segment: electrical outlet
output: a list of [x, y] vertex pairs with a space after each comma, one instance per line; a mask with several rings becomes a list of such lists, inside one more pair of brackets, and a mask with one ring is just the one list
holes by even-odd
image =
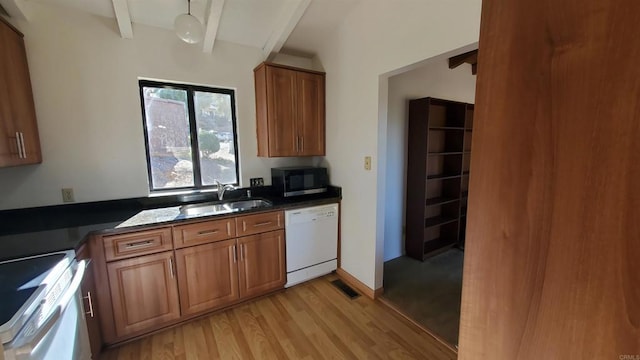
[[71, 188], [62, 188], [62, 196], [63, 202], [67, 203], [68, 202], [72, 202], [76, 201], [74, 199], [73, 189]]
[[364, 161], [364, 166], [365, 170], [371, 170], [371, 156], [365, 156]]
[[261, 176], [260, 178], [250, 178], [250, 187], [255, 187], [264, 186], [264, 180]]

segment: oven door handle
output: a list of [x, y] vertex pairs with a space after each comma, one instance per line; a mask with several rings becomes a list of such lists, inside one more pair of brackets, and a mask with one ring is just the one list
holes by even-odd
[[88, 264], [87, 264], [86, 260], [82, 260], [78, 262], [78, 263], [76, 272], [70, 284], [64, 294], [61, 298], [59, 304], [62, 311], [63, 311], [71, 300], [78, 290], [80, 286], [83, 279], [86, 268]]

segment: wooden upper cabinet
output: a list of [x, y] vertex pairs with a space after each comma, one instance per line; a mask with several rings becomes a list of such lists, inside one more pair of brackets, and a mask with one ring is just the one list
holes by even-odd
[[246, 298], [263, 294], [269, 291], [283, 287], [286, 282], [285, 255], [285, 239], [283, 230], [278, 230], [239, 238], [237, 242], [239, 253], [239, 261], [238, 266], [240, 293], [241, 298]]
[[22, 34], [0, 19], [0, 167], [41, 163], [42, 159], [33, 98], [24, 42]]
[[271, 157], [302, 156], [325, 156], [325, 73], [299, 69], [281, 65], [267, 63], [263, 63], [254, 70], [256, 93], [256, 103], [258, 156]]
[[298, 127], [298, 131], [301, 141], [299, 147], [300, 155], [305, 156], [325, 155], [325, 87], [324, 76], [316, 74], [300, 72], [296, 74], [296, 83], [298, 94], [297, 118], [304, 120], [299, 122]]
[[156, 327], [180, 318], [180, 310], [177, 285], [173, 261], [173, 250], [161, 253], [112, 262], [107, 264], [111, 293], [116, 335], [121, 338]]

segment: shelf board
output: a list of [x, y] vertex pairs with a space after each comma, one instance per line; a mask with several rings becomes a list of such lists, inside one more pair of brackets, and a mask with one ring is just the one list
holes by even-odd
[[429, 127], [430, 130], [444, 130], [442, 131], [451, 130], [460, 130], [458, 131], [465, 130], [465, 128], [463, 127], [459, 127], [441, 126], [432, 126], [434, 127]]
[[427, 176], [427, 180], [441, 180], [455, 178], [459, 178], [462, 176], [459, 174], [456, 175], [452, 174], [440, 174], [438, 175], [433, 175]]
[[450, 155], [461, 155], [464, 153], [462, 152], [459, 151], [455, 152], [428, 152], [428, 156], [433, 156]]
[[426, 228], [443, 225], [446, 224], [453, 222], [458, 221], [458, 219], [459, 218], [455, 217], [436, 216], [429, 218], [425, 219], [425, 228]]
[[441, 205], [457, 201], [459, 200], [458, 198], [444, 197], [439, 197], [435, 198], [431, 198], [426, 200], [426, 206], [432, 206]]

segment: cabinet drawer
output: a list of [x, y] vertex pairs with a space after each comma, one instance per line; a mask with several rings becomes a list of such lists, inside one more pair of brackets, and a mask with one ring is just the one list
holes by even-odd
[[236, 231], [238, 237], [260, 233], [279, 229], [283, 228], [283, 211], [278, 211], [276, 212], [263, 213], [254, 215], [240, 216], [236, 218]]
[[103, 236], [103, 242], [106, 261], [110, 261], [154, 253], [168, 250], [172, 250], [171, 227], [115, 235]]
[[173, 231], [173, 235], [176, 248], [180, 248], [195, 245], [213, 242], [227, 239], [235, 237], [235, 229], [234, 218], [228, 219], [216, 220], [190, 224], [184, 225], [174, 226]]

